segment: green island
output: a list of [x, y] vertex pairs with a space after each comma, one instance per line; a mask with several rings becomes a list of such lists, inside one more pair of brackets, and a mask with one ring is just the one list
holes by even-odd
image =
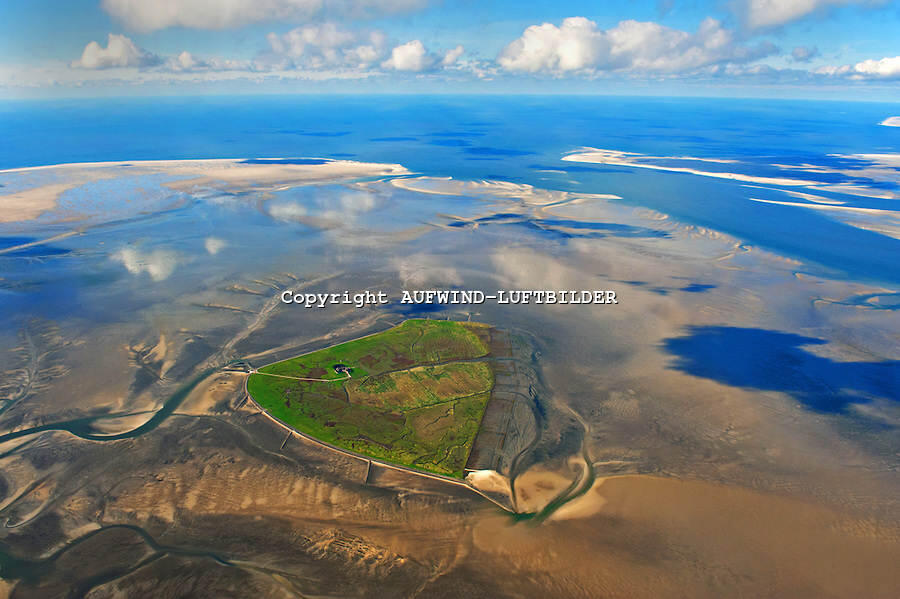
[[303, 433], [332, 445], [387, 462], [448, 476], [461, 478], [494, 385], [494, 369], [490, 354], [491, 327], [480, 323], [411, 319], [383, 332], [268, 365], [251, 374], [247, 384], [248, 393], [264, 409], [277, 419]]

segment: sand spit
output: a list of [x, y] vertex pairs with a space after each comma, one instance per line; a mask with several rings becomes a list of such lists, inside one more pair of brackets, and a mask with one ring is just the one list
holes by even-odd
[[478, 470], [470, 472], [466, 477], [465, 481], [474, 488], [483, 492], [491, 494], [499, 494], [504, 495], [509, 499], [511, 491], [509, 479], [498, 472], [494, 470]]
[[755, 198], [747, 198], [752, 201], [771, 204], [800, 207], [818, 210], [835, 211], [840, 211], [853, 212], [863, 214], [878, 214], [893, 215], [898, 213], [892, 210], [836, 205], [816, 204], [793, 202], [770, 200]]
[[0, 196], [0, 222], [14, 222], [24, 220], [30, 220], [38, 217], [42, 214], [55, 208], [59, 197], [62, 193], [78, 185], [78, 183], [57, 183]]
[[[782, 193], [797, 198], [820, 204], [837, 205], [843, 205], [847, 203], [846, 201], [836, 200], [824, 197], [819, 195], [793, 190], [778, 189]], [[747, 188], [758, 189], [771, 190], [771, 188], [764, 187], [756, 185], [746, 185]]]
[[286, 189], [296, 185], [370, 177], [378, 177], [404, 175], [410, 172], [400, 164], [367, 163], [343, 160], [334, 160], [316, 164], [291, 164], [283, 163], [247, 164], [237, 161], [193, 161], [172, 164], [166, 168], [166, 172], [179, 176], [192, 177], [185, 180], [169, 183], [170, 188], [186, 191], [199, 187], [226, 188], [233, 191], [238, 191], [251, 189], [264, 190]]
[[0, 196], [0, 223], [32, 220], [55, 209], [62, 194], [90, 182], [125, 175], [143, 175], [160, 174], [179, 179], [166, 184], [170, 189], [187, 192], [203, 189], [214, 189], [231, 192], [255, 191], [276, 191], [300, 185], [376, 177], [406, 175], [410, 172], [400, 164], [367, 163], [345, 160], [329, 160], [308, 164], [292, 164], [283, 162], [247, 163], [247, 159], [232, 158], [228, 159], [193, 160], [131, 161], [63, 164], [2, 170], [0, 175], [10, 174], [64, 171], [67, 181], [63, 183], [50, 183]]
[[437, 195], [457, 196], [480, 195], [509, 199], [519, 199], [531, 204], [545, 206], [581, 199], [617, 200], [623, 198], [610, 194], [573, 194], [569, 192], [540, 189], [527, 184], [521, 184], [492, 180], [470, 181], [434, 177], [392, 178], [391, 185], [404, 190]]
[[[705, 171], [687, 167], [678, 167], [647, 163], [641, 161], [649, 159], [662, 159], [634, 153], [594, 148], [584, 148], [561, 158], [565, 161], [603, 164], [691, 174], [708, 177], [763, 184], [789, 186], [805, 186], [814, 185], [812, 181], [788, 178], [754, 176], [737, 173]], [[673, 157], [664, 159], [678, 160], [682, 158]]]
[[[686, 157], [668, 157], [650, 156], [632, 152], [585, 147], [574, 151], [562, 157], [562, 161], [593, 163], [689, 174], [706, 177], [731, 180], [760, 185], [786, 187], [804, 187], [812, 190], [879, 199], [899, 199], [900, 195], [892, 191], [869, 185], [872, 181], [898, 183], [897, 170], [900, 166], [900, 154], [834, 154], [829, 157], [859, 163], [853, 168], [839, 168], [810, 164], [769, 164], [774, 168], [809, 173], [846, 176], [853, 181], [848, 183], [830, 184], [825, 182], [785, 177], [770, 177], [728, 172], [708, 171], [686, 166], [676, 166], [669, 164], [661, 164], [656, 161], [697, 161], [702, 159]], [[842, 202], [808, 194], [802, 199], [825, 204], [838, 204]], [[705, 159], [709, 162], [730, 162], [714, 159]], [[786, 189], [767, 188], [788, 193]]]

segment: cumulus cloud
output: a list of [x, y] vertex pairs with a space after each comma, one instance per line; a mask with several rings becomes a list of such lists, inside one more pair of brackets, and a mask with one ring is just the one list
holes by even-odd
[[88, 69], [100, 69], [130, 67], [143, 67], [156, 65], [161, 62], [161, 58], [137, 46], [132, 40], [125, 36], [111, 33], [108, 37], [106, 49], [97, 42], [93, 41], [89, 42], [84, 49], [80, 59], [72, 63], [73, 67]]
[[711, 18], [705, 19], [694, 34], [653, 23], [630, 20], [620, 22], [616, 27], [606, 30], [600, 29], [595, 22], [583, 17], [572, 17], [564, 20], [560, 26], [547, 23], [527, 27], [522, 36], [505, 47], [498, 57], [498, 63], [509, 71], [564, 73], [606, 71], [627, 71], [672, 73], [688, 71], [711, 65], [727, 63], [746, 63], [775, 53], [778, 49], [770, 43], [764, 42], [752, 47], [739, 43], [732, 32], [722, 27], [720, 22]]
[[382, 68], [390, 70], [412, 72], [421, 72], [436, 69], [440, 67], [448, 67], [453, 66], [464, 52], [464, 47], [460, 45], [444, 53], [443, 58], [428, 51], [422, 42], [416, 39], [397, 46], [392, 49], [390, 57], [381, 64]]
[[168, 57], [157, 55], [139, 47], [127, 36], [116, 34], [109, 34], [106, 48], [94, 41], [88, 43], [79, 59], [70, 63], [71, 67], [79, 69], [96, 70], [119, 68], [136, 68], [163, 73], [191, 73], [205, 71], [243, 71], [254, 70], [255, 66], [249, 61], [228, 60], [217, 58], [202, 59], [187, 51]]
[[854, 70], [858, 73], [866, 77], [883, 78], [896, 78], [900, 77], [900, 55], [893, 57], [887, 57], [877, 60], [870, 59], [858, 63], [854, 66]]
[[739, 3], [740, 11], [748, 27], [754, 29], [777, 27], [800, 19], [818, 11], [826, 10], [831, 7], [842, 5], [857, 4], [879, 4], [878, 0], [744, 0]]
[[796, 46], [791, 53], [791, 58], [796, 62], [808, 62], [819, 55], [819, 49], [815, 46]]
[[341, 67], [356, 68], [365, 68], [386, 57], [388, 47], [386, 34], [379, 31], [362, 32], [344, 29], [333, 23], [326, 23], [317, 25], [308, 25], [296, 28], [282, 35], [269, 33], [267, 37], [271, 52], [266, 56], [261, 57], [262, 61], [284, 67], [300, 67], [316, 69]]
[[832, 65], [820, 67], [813, 72], [830, 77], [840, 77], [852, 79], [900, 79], [900, 56], [877, 59], [870, 59], [851, 65], [836, 66]]
[[225, 59], [214, 57], [202, 59], [187, 51], [184, 51], [179, 54], [168, 58], [160, 64], [160, 70], [175, 72], [183, 72], [187, 73], [205, 71], [236, 71], [255, 70], [255, 66], [251, 61]]
[[204, 62], [197, 59], [189, 52], [185, 51], [168, 61], [172, 69], [185, 71], [194, 70], [200, 67], [207, 66]]
[[459, 45], [454, 48], [446, 52], [441, 62], [442, 66], [450, 66], [455, 64], [464, 52], [464, 47], [461, 45]]
[[170, 276], [178, 263], [178, 255], [174, 252], [166, 250], [157, 250], [147, 253], [143, 253], [134, 248], [124, 248], [110, 256], [113, 260], [122, 264], [132, 274], [138, 275], [145, 272], [155, 281], [162, 281]]
[[216, 30], [237, 27], [258, 22], [286, 21], [291, 22], [304, 21], [325, 15], [336, 15], [357, 18], [364, 18], [413, 10], [423, 7], [427, 0], [152, 0], [102, 0], [101, 5], [106, 12], [132, 30], [147, 32], [173, 27], [181, 27]]
[[413, 40], [404, 44], [394, 47], [391, 53], [391, 57], [382, 64], [384, 68], [402, 71], [412, 71], [416, 72], [425, 70], [433, 65], [433, 57], [430, 57], [421, 40]]

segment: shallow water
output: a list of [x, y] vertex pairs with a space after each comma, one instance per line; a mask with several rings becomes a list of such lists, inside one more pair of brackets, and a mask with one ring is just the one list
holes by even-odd
[[[514, 589], [521, 595], [623, 593], [652, 596], [655, 589], [595, 576], [596, 565], [581, 548], [620, 539], [612, 552], [635, 580], [682, 581], [697, 596], [717, 596], [713, 572], [685, 555], [671, 530], [617, 504], [616, 520], [603, 519], [603, 478], [652, 475], [753, 490], [743, 502], [781, 494], [843, 515], [833, 546], [863, 530], [871, 550], [896, 556], [900, 388], [897, 240], [890, 217], [750, 201], [757, 199], [896, 211], [897, 172], [882, 155], [900, 152], [894, 131], [878, 125], [888, 107], [865, 104], [729, 101], [554, 98], [281, 98], [231, 99], [3, 104], [0, 114], [11, 143], [0, 148], [0, 167], [128, 159], [128, 165], [1, 172], [2, 193], [73, 180], [54, 208], [35, 219], [0, 223], [0, 399], [1, 518], [16, 525], [1, 534], [5, 563], [27, 570], [75, 538], [86, 523], [135, 525], [166, 545], [249, 565], [240, 572], [276, 571], [309, 595], [331, 589], [308, 564], [341, 573], [361, 555], [406, 556], [348, 575], [364, 588], [389, 579], [405, 590], [426, 588], [433, 569], [455, 581], [486, 574], [483, 590]], [[262, 364], [386, 328], [410, 316], [480, 320], [528, 339], [538, 434], [505, 473], [548, 472], [566, 483], [531, 517], [490, 536], [496, 514], [491, 506], [413, 481], [365, 485], [357, 465], [291, 440], [242, 402], [240, 379], [218, 371], [236, 359]], [[194, 175], [142, 160], [233, 157], [237, 168], [320, 169], [351, 155], [357, 161], [404, 165], [409, 173], [267, 183], [232, 180], [184, 186]], [[615, 290], [616, 305], [402, 305], [402, 290], [479, 289]], [[814, 596], [801, 570], [775, 581], [756, 568], [772, 555], [758, 542], [751, 557], [734, 548], [713, 552], [754, 591], [773, 587]], [[305, 292], [386, 291], [393, 300], [384, 306], [305, 308], [278, 301], [285, 289]], [[637, 153], [636, 166], [562, 161], [566, 153], [586, 146]], [[761, 177], [802, 178], [804, 185], [760, 184], [669, 170], [673, 168]], [[497, 567], [549, 575], [497, 582]], [[554, 548], [552, 555], [504, 544], [507, 537]], [[296, 547], [297, 560], [268, 554], [269, 546]], [[515, 492], [543, 496], [538, 488], [525, 477]], [[541, 586], [564, 569], [569, 587]], [[565, 525], [552, 517], [568, 501], [573, 507]], [[844, 181], [859, 187], [853, 194], [824, 188]], [[804, 552], [802, 527], [784, 534]], [[869, 577], [891, 583], [876, 563]], [[832, 574], [846, 581], [856, 575], [849, 567]], [[45, 531], [49, 515], [61, 524]]]

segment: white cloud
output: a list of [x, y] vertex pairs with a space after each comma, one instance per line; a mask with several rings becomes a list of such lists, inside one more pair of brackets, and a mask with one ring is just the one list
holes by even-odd
[[819, 11], [835, 6], [853, 4], [879, 4], [878, 0], [743, 0], [740, 4], [740, 11], [748, 27], [753, 29], [777, 27], [802, 18]]
[[420, 40], [413, 40], [404, 44], [397, 46], [391, 51], [391, 55], [389, 59], [382, 63], [383, 68], [401, 71], [421, 72], [430, 68], [434, 65], [435, 58], [429, 54]]
[[97, 69], [152, 66], [161, 62], [159, 57], [137, 46], [132, 40], [125, 36], [111, 33], [108, 37], [106, 49], [95, 41], [89, 42], [84, 49], [80, 59], [72, 63], [73, 67], [89, 69]]
[[261, 57], [261, 62], [279, 65], [283, 68], [287, 67], [326, 68], [344, 67], [351, 68], [365, 68], [382, 59], [387, 53], [387, 37], [383, 32], [377, 31], [363, 32], [343, 29], [332, 23], [316, 25], [308, 25], [296, 28], [282, 35], [269, 33], [267, 37], [271, 51], [269, 55]]
[[442, 57], [428, 51], [422, 42], [416, 39], [394, 47], [389, 58], [380, 64], [382, 68], [390, 70], [410, 72], [420, 72], [432, 70], [444, 67], [453, 67], [465, 50], [463, 46], [459, 45], [445, 52]]
[[178, 255], [174, 252], [166, 250], [157, 250], [147, 253], [141, 253], [136, 249], [128, 247], [120, 250], [111, 256], [113, 260], [122, 263], [130, 273], [137, 275], [146, 272], [155, 281], [160, 281], [170, 277], [178, 262]]
[[883, 126], [896, 127], [900, 127], [900, 116], [893, 116], [887, 118], [878, 124]]
[[613, 28], [606, 30], [599, 29], [595, 22], [583, 17], [572, 17], [564, 20], [559, 27], [549, 23], [528, 27], [521, 37], [509, 44], [499, 55], [498, 64], [510, 71], [564, 73], [606, 71], [630, 71], [668, 73], [684, 72], [715, 64], [730, 63], [746, 63], [774, 53], [778, 50], [769, 42], [750, 47], [738, 43], [732, 32], [722, 27], [719, 21], [709, 18], [704, 20], [693, 34], [663, 26], [653, 22], [623, 21]]
[[254, 70], [254, 65], [248, 61], [228, 60], [217, 58], [201, 59], [186, 50], [175, 56], [164, 57], [150, 52], [138, 46], [127, 36], [109, 33], [107, 47], [103, 47], [94, 40], [87, 44], [80, 59], [71, 62], [69, 66], [79, 69], [96, 70], [132, 68], [165, 73], [194, 73], [204, 71], [243, 71]]
[[151, 0], [102, 0], [101, 5], [106, 12], [132, 30], [147, 32], [173, 27], [181, 27], [216, 30], [237, 27], [258, 22], [298, 22], [325, 15], [337, 15], [355, 18], [364, 18], [387, 14], [410, 11], [423, 7], [427, 0]]
[[204, 246], [207, 252], [211, 255], [215, 255], [227, 246], [227, 242], [219, 238], [213, 237], [207, 237], [204, 242]]
[[817, 74], [833, 77], [840, 77], [852, 79], [900, 79], [900, 56], [882, 58], [877, 60], [871, 59], [859, 62], [853, 65], [832, 65], [820, 67], [813, 72]]
[[528, 27], [521, 37], [506, 46], [498, 58], [499, 64], [508, 70], [533, 72], [544, 71], [570, 71], [592, 67], [609, 55], [609, 43], [603, 31], [599, 30], [594, 22], [582, 17], [572, 17], [564, 20], [560, 27], [547, 23]]
[[446, 52], [441, 62], [442, 66], [450, 66], [456, 64], [457, 61], [464, 52], [464, 47], [461, 45], [459, 45], [454, 48]]
[[198, 58], [188, 51], [184, 51], [176, 56], [167, 58], [160, 66], [160, 70], [175, 72], [183, 72], [187, 73], [203, 71], [240, 71], [255, 70], [255, 66], [252, 62], [244, 60], [235, 60], [212, 57], [205, 59]]
[[863, 76], [879, 78], [895, 78], [900, 77], [900, 55], [893, 57], [886, 57], [879, 60], [873, 60], [871, 59], [860, 62], [854, 65], [854, 70]]
[[203, 64], [199, 61], [189, 52], [183, 51], [182, 53], [170, 60], [173, 70], [182, 70], [186, 71], [195, 69]]

